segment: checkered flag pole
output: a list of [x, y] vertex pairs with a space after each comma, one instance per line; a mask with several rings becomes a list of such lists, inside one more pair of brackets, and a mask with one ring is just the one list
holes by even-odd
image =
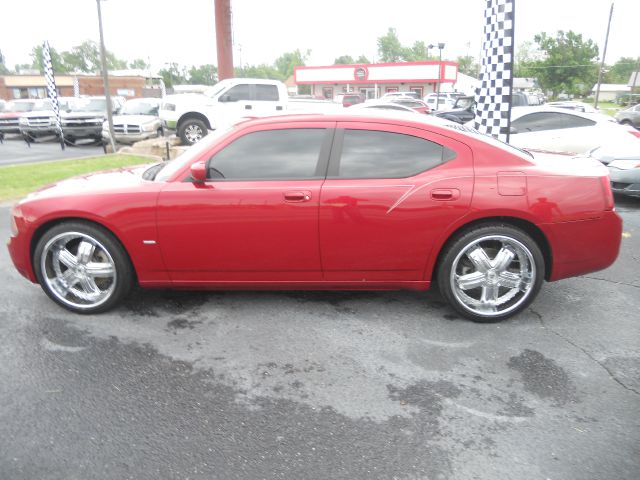
[[488, 134], [506, 142], [509, 142], [512, 84], [513, 84], [514, 36], [514, 0], [486, 0], [484, 35], [482, 47], [481, 70], [481, 85], [476, 94], [476, 105], [475, 128], [484, 133]]
[[61, 126], [61, 122], [55, 78], [52, 65], [50, 51], [48, 42], [44, 41], [42, 50], [43, 56], [44, 73], [48, 95], [53, 107], [55, 121], [57, 130], [60, 134], [61, 141], [61, 145], [64, 145], [63, 140], [63, 134]]

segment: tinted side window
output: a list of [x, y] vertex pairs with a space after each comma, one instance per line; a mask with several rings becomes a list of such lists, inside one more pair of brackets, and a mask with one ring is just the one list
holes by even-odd
[[451, 150], [436, 143], [420, 138], [409, 135], [389, 132], [346, 129], [344, 133], [344, 138], [338, 173], [338, 177], [345, 178], [400, 178], [412, 176], [424, 171], [435, 167], [448, 160], [455, 158], [456, 154]]
[[554, 112], [540, 112], [526, 115], [512, 122], [512, 127], [516, 128], [518, 133], [571, 128], [594, 125], [597, 122], [574, 115]]
[[326, 129], [285, 129], [256, 132], [250, 133], [236, 140], [211, 158], [209, 162], [208, 178], [218, 180], [251, 180], [302, 179], [315, 178], [317, 165]]
[[242, 101], [251, 99], [250, 94], [250, 86], [247, 84], [240, 84], [231, 88], [227, 93], [223, 95], [228, 97], [230, 101]]
[[279, 99], [278, 88], [274, 85], [262, 85], [258, 84], [256, 87], [256, 100], [263, 101], [278, 101]]

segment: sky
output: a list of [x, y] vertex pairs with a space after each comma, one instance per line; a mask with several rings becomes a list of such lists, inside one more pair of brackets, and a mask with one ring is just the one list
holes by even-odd
[[[336, 57], [348, 54], [356, 58], [362, 54], [374, 62], [378, 56], [376, 39], [386, 33], [389, 27], [395, 28], [402, 44], [409, 46], [419, 39], [427, 44], [444, 42], [443, 58], [454, 60], [458, 55], [472, 55], [478, 59], [482, 37], [484, 0], [396, 0], [389, 2], [366, 0], [231, 0], [234, 42], [234, 65], [271, 63], [284, 52], [295, 50], [312, 50], [306, 65], [331, 65]], [[141, 58], [147, 60], [156, 71], [171, 61], [186, 66], [216, 63], [214, 0], [103, 0], [102, 5], [105, 46], [119, 58], [130, 60]], [[34, 46], [46, 39], [57, 51], [68, 50], [88, 39], [99, 40], [96, 0], [2, 0], [0, 28], [0, 48], [10, 68], [19, 63], [30, 63], [29, 53]], [[611, 0], [515, 0], [515, 45], [532, 40], [535, 34], [541, 32], [554, 33], [558, 30], [572, 30], [597, 43], [602, 53]], [[611, 64], [622, 56], [633, 57], [640, 56], [640, 45], [636, 42], [640, 7], [639, 0], [616, 0], [605, 63]]]

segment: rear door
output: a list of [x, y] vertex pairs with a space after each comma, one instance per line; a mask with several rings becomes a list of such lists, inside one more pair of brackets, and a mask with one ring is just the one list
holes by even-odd
[[423, 281], [426, 262], [435, 241], [445, 228], [465, 214], [469, 208], [473, 186], [472, 153], [468, 146], [451, 138], [428, 131], [396, 125], [348, 122], [338, 122], [327, 178], [322, 187], [320, 199], [320, 246], [325, 281]]

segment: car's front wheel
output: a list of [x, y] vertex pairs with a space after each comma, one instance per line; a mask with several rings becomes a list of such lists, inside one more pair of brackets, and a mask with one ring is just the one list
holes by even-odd
[[96, 313], [108, 310], [121, 301], [131, 289], [134, 279], [133, 268], [122, 246], [109, 232], [96, 225], [82, 222], [63, 222], [47, 230], [37, 243], [34, 254], [34, 269], [39, 283], [47, 295], [60, 305], [77, 313]]
[[207, 127], [203, 121], [196, 118], [188, 118], [182, 122], [178, 128], [178, 135], [184, 145], [193, 145], [199, 141], [209, 133]]
[[443, 253], [438, 272], [438, 285], [443, 296], [458, 313], [474, 321], [481, 322], [493, 322], [505, 319], [521, 311], [531, 303], [539, 291], [545, 275], [545, 266], [542, 252], [533, 238], [521, 229], [506, 224], [487, 224], [467, 231], [453, 240]]

